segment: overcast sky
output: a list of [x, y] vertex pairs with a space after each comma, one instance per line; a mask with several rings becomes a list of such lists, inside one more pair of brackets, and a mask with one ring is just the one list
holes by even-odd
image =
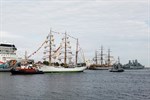
[[[28, 51], [28, 55], [29, 54], [35, 51], [41, 44], [45, 39], [51, 27], [55, 31], [62, 32], [66, 32], [71, 35], [75, 37], [79, 38], [80, 45], [84, 52], [86, 59], [92, 59], [94, 56], [95, 50], [100, 48], [101, 45], [103, 45], [105, 53], [109, 47], [111, 50], [111, 54], [116, 58], [119, 56], [123, 64], [128, 62], [130, 60], [138, 59], [139, 62], [146, 66], [150, 66], [150, 30], [149, 32], [150, 24], [150, 0], [0, 0], [0, 21], [1, 25], [0, 32], [0, 42], [7, 42], [14, 43], [18, 49], [17, 52], [19, 56], [23, 56], [25, 51]], [[36, 55], [32, 57], [37, 60], [41, 60], [43, 52], [41, 51]]]

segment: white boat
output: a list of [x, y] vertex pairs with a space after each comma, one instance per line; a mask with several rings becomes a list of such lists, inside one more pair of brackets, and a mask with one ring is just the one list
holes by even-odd
[[[56, 72], [58, 73], [63, 72], [83, 72], [87, 67], [83, 65], [82, 65], [83, 63], [80, 64], [83, 66], [77, 66], [79, 65], [78, 60], [78, 52], [81, 50], [78, 50], [79, 46], [78, 41], [78, 39], [71, 36], [65, 33], [60, 33], [62, 34], [58, 33], [63, 37], [60, 39], [57, 36], [58, 41], [61, 40], [60, 45], [58, 45], [54, 44], [54, 35], [52, 33], [54, 32], [56, 35], [57, 33], [51, 30], [50, 31], [50, 32], [46, 38], [45, 42], [41, 45], [46, 47], [43, 48], [45, 48], [44, 53], [45, 54], [43, 60], [44, 58], [44, 61], [48, 62], [48, 64], [43, 66], [43, 65], [41, 66], [37, 65], [39, 70], [47, 73]], [[74, 55], [72, 51], [71, 42], [68, 40], [71, 38], [72, 38], [76, 40], [76, 42], [77, 40], [76, 47], [75, 49], [74, 47], [75, 53]]]

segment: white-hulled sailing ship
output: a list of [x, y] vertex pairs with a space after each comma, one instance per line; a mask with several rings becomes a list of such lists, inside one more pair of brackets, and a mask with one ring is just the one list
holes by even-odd
[[[58, 48], [56, 48], [56, 45], [54, 43], [54, 35], [51, 33], [54, 32], [50, 30], [50, 32], [47, 37], [45, 43], [46, 44], [44, 53], [45, 55], [43, 59], [46, 61], [47, 58], [49, 61], [49, 65], [44, 65], [38, 68], [40, 69], [38, 70], [49, 73], [52, 72], [52, 73], [55, 72], [83, 72], [86, 68], [86, 66], [79, 66], [78, 62], [78, 58], [79, 46], [78, 40], [79, 39], [73, 38], [76, 39], [77, 43], [76, 44], [76, 50], [75, 57], [73, 53], [72, 54], [71, 47], [69, 39], [71, 36], [65, 33], [63, 33], [64, 37], [62, 38], [62, 42], [60, 44]], [[73, 57], [73, 55], [75, 59], [74, 63], [73, 60], [72, 62]], [[82, 65], [84, 65], [84, 63], [79, 64]]]
[[111, 68], [112, 68], [113, 63], [114, 61], [114, 57], [110, 55], [110, 51], [111, 52], [109, 48], [108, 50], [108, 54], [104, 54], [103, 51], [103, 46], [101, 46], [100, 52], [99, 50], [95, 51], [95, 55], [94, 60], [93, 58], [94, 63], [90, 65], [89, 69], [94, 70], [107, 70]]

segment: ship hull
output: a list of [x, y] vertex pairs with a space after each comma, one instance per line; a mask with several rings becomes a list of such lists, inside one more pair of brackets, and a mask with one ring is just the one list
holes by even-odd
[[108, 70], [113, 67], [90, 67], [89, 70]]
[[45, 73], [64, 73], [69, 72], [67, 73], [72, 72], [82, 72], [88, 67], [81, 67], [67, 68], [61, 67], [47, 66], [42, 66], [44, 67], [40, 67], [39, 70], [44, 72]]
[[124, 72], [124, 70], [122, 69], [111, 69], [108, 71], [113, 72]]
[[4, 64], [0, 64], [0, 72], [10, 72], [11, 68]]
[[44, 72], [33, 69], [14, 69], [14, 68], [9, 71], [14, 75], [23, 75], [36, 74], [44, 74]]
[[0, 72], [10, 72], [11, 68], [0, 68]]
[[129, 66], [127, 67], [125, 66], [122, 68], [127, 69], [144, 69], [144, 66]]

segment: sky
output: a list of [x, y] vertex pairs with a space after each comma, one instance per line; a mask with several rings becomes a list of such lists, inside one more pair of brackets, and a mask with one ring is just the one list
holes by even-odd
[[[30, 54], [33, 52], [42, 44], [50, 30], [50, 27], [54, 31], [62, 33], [66, 32], [70, 35], [78, 38], [86, 59], [92, 59], [95, 55], [95, 50], [100, 49], [102, 44], [104, 48], [104, 52], [105, 54], [110, 47], [111, 51], [111, 55], [115, 57], [116, 60], [119, 55], [122, 64], [128, 63], [128, 60], [134, 60], [136, 59], [142, 64], [150, 67], [150, 6], [150, 0], [0, 0], [0, 42], [6, 42], [15, 44], [18, 49], [17, 52], [18, 55], [23, 57], [26, 50]], [[36, 60], [42, 60], [43, 52], [42, 50], [32, 57], [32, 58]]]

